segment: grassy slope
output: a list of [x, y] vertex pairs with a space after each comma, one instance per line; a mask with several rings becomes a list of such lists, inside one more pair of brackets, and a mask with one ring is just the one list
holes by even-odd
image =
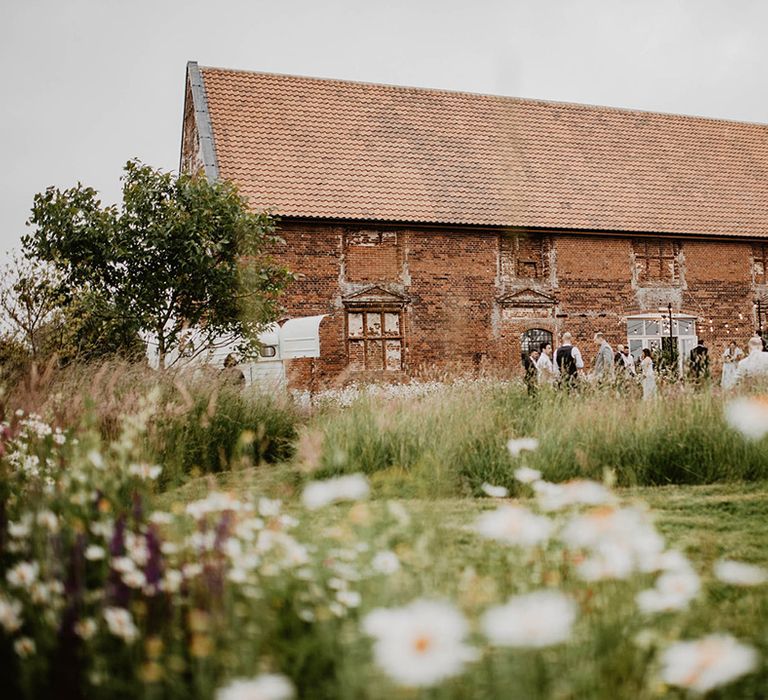
[[[766, 654], [766, 621], [768, 617], [768, 586], [745, 589], [722, 585], [711, 578], [711, 563], [722, 556], [768, 566], [768, 481], [743, 484], [649, 487], [617, 490], [623, 498], [643, 500], [657, 515], [657, 524], [671, 546], [685, 550], [704, 580], [705, 592], [687, 613], [660, 619], [659, 641], [700, 636], [714, 632], [726, 632], [758, 643]], [[481, 511], [496, 506], [491, 499], [409, 499], [400, 501], [412, 515], [410, 534], [403, 537], [396, 549], [406, 565], [407, 576], [380, 588], [364, 591], [364, 608], [401, 603], [417, 595], [446, 596], [477, 612], [489, 603], [528, 589], [546, 568], [503, 554], [503, 548], [480, 543], [465, 527]], [[529, 678], [529, 697], [556, 698], [556, 668], [568, 676], [570, 685], [561, 689], [564, 697], [622, 697], [647, 698], [681, 696], [650, 683], [636, 662], [630, 638], [646, 625], [641, 619], [629, 623], [636, 584], [623, 589], [621, 582], [595, 590], [604, 610], [617, 610], [615, 618], [597, 616], [582, 643], [561, 657], [545, 656], [553, 663], [550, 680], [540, 686], [539, 680]], [[204, 496], [213, 485], [241, 495], [252, 492], [293, 499], [288, 466], [235, 472], [192, 481], [182, 488], [161, 497], [165, 508]], [[347, 531], [356, 530], [349, 506], [336, 506], [309, 516], [307, 533], [321, 541], [329, 527]], [[723, 689], [717, 698], [755, 698], [765, 680], [765, 670], [743, 682]], [[476, 673], [460, 682], [446, 697], [494, 697], [492, 689], [486, 693]], [[351, 685], [342, 697], [380, 698], [380, 694]], [[369, 507], [375, 521], [386, 508], [384, 501], [374, 500]], [[516, 657], [503, 657], [494, 673], [506, 673]], [[469, 570], [477, 573], [468, 587], [464, 580]], [[583, 584], [564, 581], [564, 585], [583, 589]], [[348, 655], [362, 653], [357, 648], [347, 650]], [[354, 663], [366, 663], [363, 656]]]
[[[694, 486], [637, 487], [617, 490], [621, 496], [643, 500], [657, 513], [659, 528], [671, 543], [708, 563], [721, 556], [744, 559], [768, 565], [768, 481], [743, 483], [715, 484]], [[292, 473], [290, 467], [279, 465], [223, 473], [191, 480], [180, 488], [158, 496], [158, 503], [162, 508], [204, 497], [213, 487], [236, 493], [251, 492], [289, 499], [296, 491], [288, 484]], [[462, 524], [490, 505], [489, 499], [408, 500], [409, 508], [416, 510], [440, 511], [445, 525]]]

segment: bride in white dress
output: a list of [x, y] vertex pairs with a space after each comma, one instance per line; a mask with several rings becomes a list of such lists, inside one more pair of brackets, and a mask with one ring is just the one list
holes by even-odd
[[724, 389], [730, 389], [737, 383], [737, 368], [740, 361], [744, 356], [742, 350], [736, 345], [735, 341], [731, 341], [729, 345], [725, 350], [723, 356], [723, 363], [721, 384]]
[[656, 396], [657, 389], [656, 384], [655, 373], [653, 363], [651, 356], [651, 351], [647, 348], [642, 349], [642, 359], [640, 364], [642, 380], [643, 400], [649, 400]]

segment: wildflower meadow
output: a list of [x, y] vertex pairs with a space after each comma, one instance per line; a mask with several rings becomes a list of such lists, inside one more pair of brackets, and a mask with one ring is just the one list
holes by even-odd
[[4, 697], [284, 699], [291, 698], [606, 698], [765, 698], [768, 676], [768, 406], [759, 390], [738, 396], [670, 387], [658, 401], [642, 403], [613, 389], [589, 390], [578, 396], [543, 392], [530, 399], [521, 383], [488, 379], [352, 388], [312, 395], [265, 394], [226, 386], [212, 379], [122, 365], [50, 374], [4, 395], [0, 448], [0, 674]]

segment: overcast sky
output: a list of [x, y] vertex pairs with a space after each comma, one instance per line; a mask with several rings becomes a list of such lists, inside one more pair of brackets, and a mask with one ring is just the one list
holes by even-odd
[[768, 2], [764, 0], [277, 0], [0, 0], [0, 56], [4, 70], [0, 91], [0, 252], [17, 245], [35, 193], [50, 185], [65, 187], [80, 181], [101, 191], [106, 202], [118, 200], [121, 165], [132, 156], [168, 170], [178, 167], [185, 66], [187, 59], [213, 66], [471, 91], [652, 110], [768, 123]]

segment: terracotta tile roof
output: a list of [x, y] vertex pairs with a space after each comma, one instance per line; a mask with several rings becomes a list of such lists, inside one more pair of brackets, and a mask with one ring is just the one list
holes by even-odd
[[255, 207], [270, 207], [285, 216], [458, 224], [749, 236], [768, 236], [768, 125], [756, 124], [494, 96], [259, 73], [202, 68], [203, 81], [209, 105], [216, 156], [221, 177], [236, 181]]

